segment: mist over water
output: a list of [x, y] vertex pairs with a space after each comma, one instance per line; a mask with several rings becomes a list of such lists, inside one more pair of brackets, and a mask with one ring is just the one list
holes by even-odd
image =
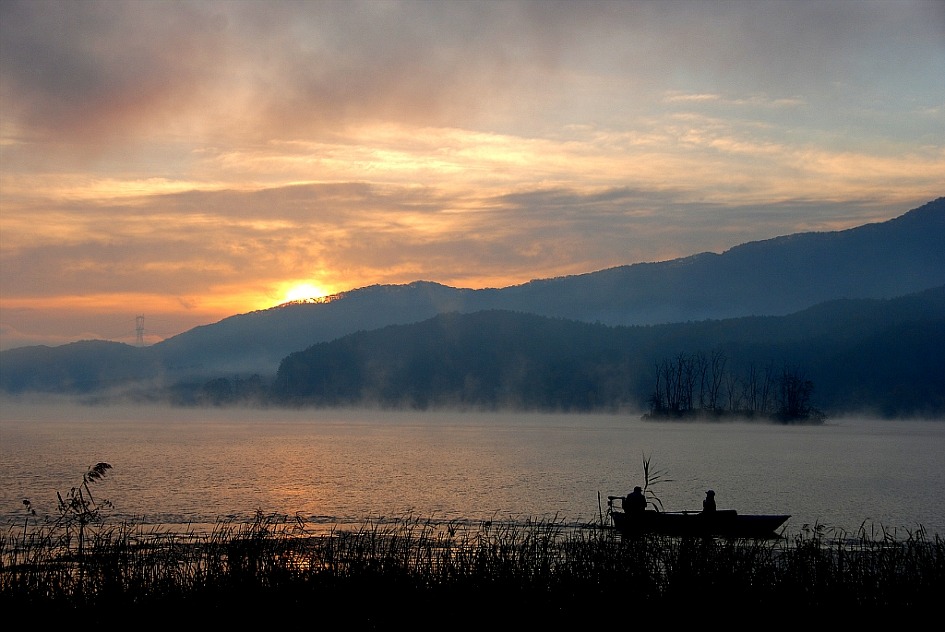
[[56, 494], [77, 485], [88, 466], [104, 460], [114, 467], [92, 490], [98, 498], [111, 500], [110, 519], [176, 528], [251, 518], [255, 511], [285, 514], [328, 526], [409, 517], [455, 520], [553, 519], [571, 523], [596, 521], [607, 495], [624, 494], [643, 481], [643, 457], [667, 479], [652, 487], [667, 510], [699, 509], [705, 490], [715, 489], [719, 506], [745, 513], [788, 513], [788, 533], [816, 523], [852, 532], [861, 527], [894, 529], [903, 535], [921, 525], [931, 533], [945, 534], [945, 509], [939, 499], [945, 484], [945, 423], [925, 421], [886, 421], [855, 417], [831, 420], [824, 426], [786, 426], [758, 423], [670, 423], [641, 421], [637, 415], [414, 412], [339, 410], [208, 409], [153, 407], [94, 407], [7, 400], [0, 402], [0, 520], [23, 524], [23, 499], [29, 499], [39, 518], [56, 515]]

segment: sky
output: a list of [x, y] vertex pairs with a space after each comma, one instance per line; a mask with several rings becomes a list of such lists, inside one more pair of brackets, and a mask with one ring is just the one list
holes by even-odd
[[945, 2], [939, 1], [499, 1], [86, 1], [0, 0], [0, 348], [98, 338], [135, 344], [138, 324], [149, 344], [194, 327], [285, 302], [373, 285], [433, 281], [456, 287], [500, 287], [640, 262], [660, 261], [797, 232], [835, 230], [890, 219], [945, 194]]

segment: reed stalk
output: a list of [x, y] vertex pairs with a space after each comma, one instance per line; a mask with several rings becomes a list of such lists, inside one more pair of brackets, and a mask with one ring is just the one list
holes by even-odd
[[416, 617], [448, 617], [462, 625], [516, 619], [522, 623], [577, 623], [602, 610], [620, 616], [656, 619], [674, 611], [682, 618], [705, 608], [750, 612], [789, 608], [792, 613], [880, 612], [918, 613], [936, 606], [945, 587], [945, 541], [920, 529], [903, 537], [866, 532], [838, 537], [816, 529], [776, 541], [733, 540], [647, 536], [625, 538], [599, 526], [568, 526], [552, 521], [459, 523], [407, 518], [395, 522], [366, 521], [360, 528], [321, 533], [297, 518], [258, 514], [250, 524], [219, 523], [210, 533], [170, 533], [127, 525], [87, 525], [81, 552], [58, 527], [11, 525], [0, 539], [0, 606], [43, 614], [44, 620], [112, 621], [119, 613], [147, 617], [151, 621], [167, 620], [186, 607], [192, 618], [245, 624], [270, 615], [294, 621], [312, 617], [369, 627]]

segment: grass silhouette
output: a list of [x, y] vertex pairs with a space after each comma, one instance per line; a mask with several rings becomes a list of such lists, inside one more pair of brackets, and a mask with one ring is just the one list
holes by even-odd
[[88, 527], [82, 551], [56, 526], [32, 528], [12, 527], [0, 541], [0, 603], [7, 611], [41, 613], [43, 621], [108, 622], [125, 615], [172, 623], [185, 612], [189, 621], [242, 624], [272, 620], [344, 622], [362, 630], [397, 622], [418, 624], [447, 618], [455, 629], [501, 623], [564, 625], [586, 623], [602, 610], [627, 608], [630, 619], [655, 621], [671, 613], [680, 621], [707, 607], [716, 612], [781, 612], [780, 618], [844, 612], [864, 617], [878, 611], [921, 612], [938, 604], [945, 584], [945, 541], [920, 529], [899, 540], [886, 534], [836, 538], [816, 529], [776, 541], [733, 540], [645, 536], [629, 539], [599, 525], [567, 526], [551, 522], [457, 524], [409, 518], [386, 524], [367, 522], [358, 529], [315, 534], [302, 520], [259, 513], [251, 524], [220, 523], [209, 533], [166, 533], [125, 525]]

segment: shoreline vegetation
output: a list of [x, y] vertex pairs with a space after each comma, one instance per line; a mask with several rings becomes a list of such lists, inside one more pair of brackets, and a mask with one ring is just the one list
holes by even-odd
[[300, 518], [258, 513], [251, 524], [220, 523], [210, 532], [171, 533], [124, 524], [77, 522], [48, 525], [10, 524], [0, 538], [0, 606], [46, 622], [107, 622], [129, 614], [155, 623], [208, 622], [223, 624], [314, 622], [343, 622], [363, 630], [399, 623], [423, 626], [446, 620], [451, 628], [467, 629], [499, 623], [586, 624], [616, 608], [615, 616], [641, 621], [679, 620], [709, 607], [715, 616], [778, 612], [778, 619], [830, 613], [858, 617], [889, 611], [902, 615], [933, 611], [945, 587], [945, 540], [920, 528], [903, 539], [887, 533], [831, 534], [820, 526], [774, 540], [736, 540], [650, 536], [625, 538], [604, 523], [576, 526], [550, 522], [460, 524], [410, 518], [383, 524], [367, 520], [360, 528], [317, 533]]
[[[24, 515], [0, 531], [0, 607], [49, 624], [86, 625], [109, 623], [128, 617], [154, 625], [207, 624], [245, 627], [325, 622], [367, 629], [404, 625], [471, 630], [491, 625], [580, 626], [616, 608], [618, 617], [640, 623], [674, 622], [700, 622], [706, 617], [778, 612], [778, 621], [809, 622], [809, 616], [842, 616], [845, 623], [868, 620], [878, 613], [927, 615], [936, 612], [945, 583], [945, 540], [921, 527], [902, 536], [894, 531], [861, 529], [854, 535], [817, 525], [794, 534], [762, 539], [621, 534], [601, 508], [598, 522], [569, 525], [557, 520], [488, 521], [435, 520], [430, 518], [370, 519], [349, 527], [317, 525], [295, 516], [257, 512], [250, 522], [221, 521], [206, 530], [191, 527], [181, 532], [106, 519], [112, 503], [92, 492], [113, 466], [102, 462], [90, 467], [67, 493], [57, 492], [58, 517], [39, 520], [29, 499], [23, 499]], [[646, 488], [664, 479], [644, 457]]]

